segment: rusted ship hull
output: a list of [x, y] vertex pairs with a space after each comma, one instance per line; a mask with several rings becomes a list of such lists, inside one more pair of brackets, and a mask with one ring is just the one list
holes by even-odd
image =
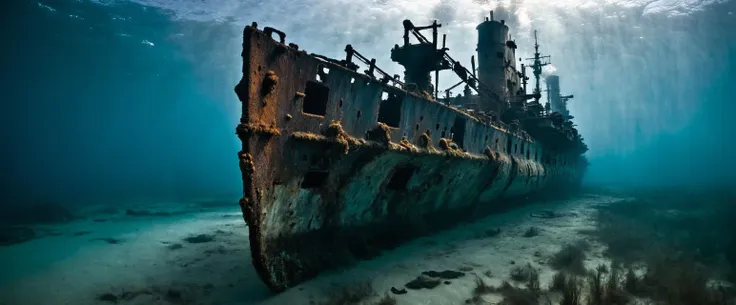
[[[253, 263], [265, 283], [273, 290], [280, 291], [313, 277], [324, 270], [375, 255], [382, 249], [394, 246], [410, 238], [484, 214], [502, 204], [504, 200], [533, 193], [543, 189], [560, 190], [573, 188], [580, 184], [585, 168], [584, 161], [579, 157], [557, 156], [558, 162], [543, 162], [543, 147], [524, 134], [482, 122], [461, 111], [388, 85], [339, 65], [324, 61], [271, 38], [270, 34], [250, 26], [245, 28], [243, 48], [243, 78], [235, 89], [242, 103], [242, 117], [237, 133], [243, 144], [239, 157], [245, 190], [241, 205], [249, 229]], [[398, 98], [389, 106], [382, 102], [383, 91]], [[453, 131], [456, 142], [462, 141], [463, 150], [448, 140], [449, 129]], [[381, 107], [393, 107], [394, 116], [386, 113]]]

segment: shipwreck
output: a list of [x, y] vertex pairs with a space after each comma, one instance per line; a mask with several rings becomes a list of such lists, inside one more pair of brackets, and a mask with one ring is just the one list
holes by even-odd
[[[368, 259], [411, 238], [492, 212], [518, 198], [531, 195], [576, 190], [588, 166], [583, 155], [587, 149], [567, 110], [568, 96], [560, 95], [558, 76], [546, 76], [547, 104], [540, 104], [542, 68], [550, 62], [550, 57], [539, 55], [539, 44], [535, 42], [535, 53], [527, 66], [516, 67], [516, 44], [503, 20], [494, 20], [492, 12], [478, 27], [477, 60], [472, 56], [470, 70], [451, 57], [445, 45], [446, 35], [438, 42], [438, 22], [420, 27], [405, 19], [403, 43], [391, 49], [391, 59], [404, 67], [404, 77], [390, 75], [350, 45], [345, 48], [346, 57], [338, 60], [300, 50], [297, 44], [285, 42], [285, 33], [269, 27], [260, 30], [256, 23], [245, 27], [243, 34], [243, 77], [234, 89], [242, 104], [242, 117], [235, 131], [242, 142], [242, 149], [238, 154], [244, 190], [240, 204], [248, 229], [253, 263], [262, 280], [274, 291], [281, 291], [314, 277], [321, 272], [360, 259]], [[458, 77], [458, 83], [446, 90], [438, 90], [439, 72], [446, 70]], [[527, 93], [527, 68], [532, 70], [537, 84]], [[452, 96], [452, 90], [462, 85], [462, 93]], [[430, 39], [422, 33], [432, 32]]]

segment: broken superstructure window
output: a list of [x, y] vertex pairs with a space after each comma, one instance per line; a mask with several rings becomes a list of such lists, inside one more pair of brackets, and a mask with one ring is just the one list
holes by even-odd
[[397, 191], [402, 191], [406, 190], [409, 181], [413, 175], [417, 167], [410, 165], [406, 165], [404, 166], [396, 167], [386, 188]]
[[378, 121], [385, 124], [389, 126], [398, 128], [400, 124], [401, 118], [401, 111], [403, 99], [399, 96], [385, 91], [382, 94], [382, 99], [379, 106]]
[[320, 83], [312, 81], [308, 81], [306, 87], [305, 91], [305, 95], [303, 99], [303, 107], [302, 111], [305, 113], [318, 115], [323, 116], [326, 114], [327, 105], [329, 94], [329, 88], [326, 86]]
[[453, 136], [452, 140], [459, 146], [457, 147], [463, 148], [465, 131], [466, 119], [460, 116], [457, 116], [454, 121], [453, 127], [451, 129]]
[[317, 76], [316, 77], [318, 81], [323, 83], [326, 82], [327, 78], [328, 73], [329, 75], [330, 69], [326, 67], [323, 65], [319, 65], [318, 68]]
[[329, 175], [329, 172], [317, 171], [310, 171], [305, 174], [301, 184], [301, 188], [306, 189], [310, 189], [319, 188], [323, 186]]

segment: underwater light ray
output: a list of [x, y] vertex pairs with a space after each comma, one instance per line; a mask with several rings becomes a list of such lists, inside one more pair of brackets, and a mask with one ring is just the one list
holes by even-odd
[[[165, 18], [141, 21], [140, 16], [115, 10], [115, 32], [127, 34], [121, 38], [150, 54], [157, 52], [164, 58], [183, 58], [195, 69], [192, 82], [204, 92], [199, 102], [214, 105], [223, 112], [220, 132], [230, 143], [220, 143], [221, 147], [232, 147], [237, 140], [228, 126], [235, 126], [239, 119], [240, 105], [232, 94], [233, 87], [240, 79], [240, 47], [243, 26], [256, 20], [261, 26], [272, 26], [287, 33], [287, 41], [298, 44], [302, 50], [342, 59], [344, 45], [351, 44], [364, 55], [377, 58], [378, 66], [392, 74], [402, 74], [402, 68], [389, 60], [388, 50], [402, 39], [401, 20], [410, 19], [419, 24], [426, 24], [436, 18], [444, 21], [441, 32], [448, 35], [447, 41], [451, 55], [467, 66], [474, 51], [476, 38], [475, 25], [492, 10], [507, 20], [519, 48], [517, 57], [526, 58], [532, 57], [533, 31], [538, 29], [542, 53], [552, 55], [552, 63], [561, 77], [562, 93], [576, 95], [570, 102], [570, 110], [590, 149], [587, 156], [592, 160], [613, 156], [623, 158], [643, 149], [653, 149], [663, 135], [679, 133], [700, 121], [707, 104], [715, 108], [713, 99], [704, 98], [707, 90], [716, 90], [707, 82], [712, 75], [728, 75], [721, 72], [729, 65], [728, 47], [715, 41], [729, 41], [714, 26], [716, 19], [687, 17], [721, 1], [502, 1], [461, 0], [424, 2], [379, 0], [359, 3], [352, 1], [241, 1], [231, 0], [207, 1], [120, 0], [95, 2], [114, 10], [122, 3], [145, 6], [149, 12], [164, 11], [174, 22]], [[440, 88], [447, 88], [455, 82], [453, 74], [441, 73]], [[43, 4], [56, 9], [58, 14], [65, 11], [57, 2], [48, 1]], [[720, 17], [724, 28], [734, 18]], [[164, 61], [155, 63], [157, 67], [168, 64]], [[80, 14], [85, 19], [87, 23], [92, 16]], [[155, 45], [140, 43], [145, 40]]]

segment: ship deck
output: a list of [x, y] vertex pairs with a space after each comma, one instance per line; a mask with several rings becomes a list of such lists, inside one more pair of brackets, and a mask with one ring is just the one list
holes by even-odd
[[507, 130], [482, 122], [462, 111], [422, 97], [306, 53], [271, 38], [270, 34], [250, 26], [244, 30], [243, 78], [235, 88], [244, 108], [237, 132], [244, 145], [239, 155], [245, 194], [240, 204], [249, 227], [254, 266], [262, 278], [273, 290], [280, 291], [313, 277], [325, 270], [349, 263], [355, 259], [369, 258], [410, 238], [472, 218], [502, 207], [504, 201], [544, 189], [561, 190], [578, 186], [583, 172], [581, 163], [563, 161], [551, 163], [542, 162], [543, 146], [521, 132]]

